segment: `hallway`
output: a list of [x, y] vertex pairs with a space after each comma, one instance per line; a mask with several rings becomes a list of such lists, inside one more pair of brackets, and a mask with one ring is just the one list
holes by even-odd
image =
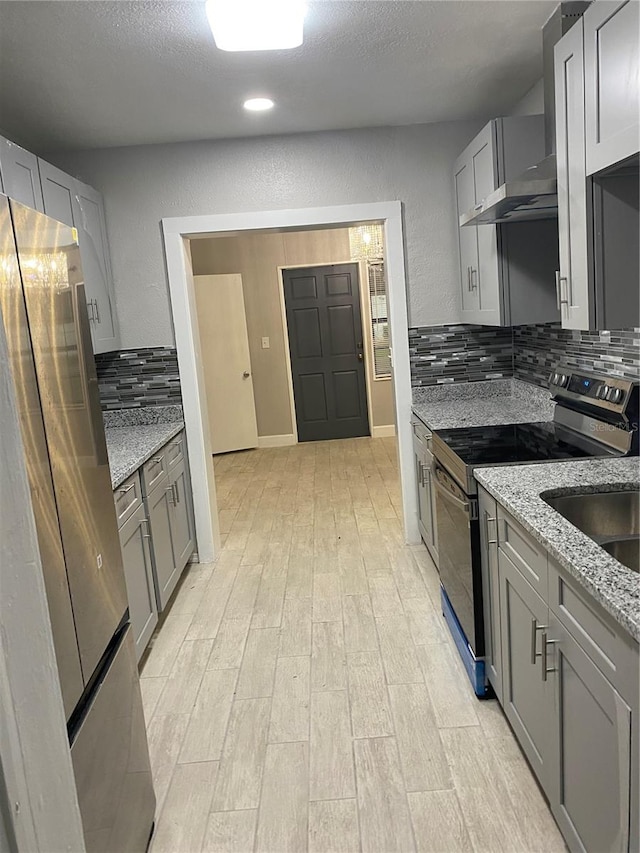
[[233, 453], [214, 459], [223, 549], [216, 564], [190, 567], [144, 662], [141, 679], [158, 806], [152, 853], [236, 852], [305, 853], [420, 851], [564, 851], [565, 845], [496, 701], [477, 702], [440, 613], [437, 572], [424, 547], [403, 545], [395, 440], [366, 438]]

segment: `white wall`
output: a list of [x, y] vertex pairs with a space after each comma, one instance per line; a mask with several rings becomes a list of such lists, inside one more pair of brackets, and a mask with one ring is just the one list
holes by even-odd
[[540, 78], [510, 110], [509, 115], [513, 116], [530, 115], [539, 115], [544, 113], [544, 95], [543, 78]]
[[102, 191], [104, 195], [123, 347], [165, 345], [173, 342], [168, 293], [161, 246], [160, 219], [164, 217], [280, 209], [398, 200], [404, 204], [410, 324], [415, 325], [456, 322], [459, 318], [452, 170], [454, 160], [485, 122], [448, 123], [246, 139], [45, 154], [47, 159]]

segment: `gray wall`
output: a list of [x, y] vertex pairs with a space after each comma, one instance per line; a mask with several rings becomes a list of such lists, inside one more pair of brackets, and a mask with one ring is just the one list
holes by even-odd
[[509, 115], [513, 116], [526, 115], [538, 115], [544, 113], [544, 95], [543, 78], [540, 78], [510, 110]]
[[459, 317], [452, 170], [455, 159], [484, 122], [458, 122], [274, 137], [44, 154], [47, 159], [102, 191], [104, 195], [123, 348], [172, 344], [173, 338], [161, 240], [160, 219], [167, 217], [398, 200], [404, 202], [410, 322], [411, 326], [455, 322]]

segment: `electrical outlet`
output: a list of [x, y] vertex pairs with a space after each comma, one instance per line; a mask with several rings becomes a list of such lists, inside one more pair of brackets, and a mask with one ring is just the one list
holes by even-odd
[[266, 349], [270, 348], [270, 338], [267, 336], [263, 336], [262, 339], [262, 349]]

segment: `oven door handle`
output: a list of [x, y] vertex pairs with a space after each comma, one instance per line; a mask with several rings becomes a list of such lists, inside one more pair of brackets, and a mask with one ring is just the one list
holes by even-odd
[[469, 500], [463, 500], [457, 497], [449, 490], [444, 486], [438, 476], [438, 471], [443, 470], [436, 467], [434, 470], [435, 475], [433, 481], [438, 492], [440, 492], [444, 498], [457, 506], [468, 514], [470, 513], [471, 503]]

